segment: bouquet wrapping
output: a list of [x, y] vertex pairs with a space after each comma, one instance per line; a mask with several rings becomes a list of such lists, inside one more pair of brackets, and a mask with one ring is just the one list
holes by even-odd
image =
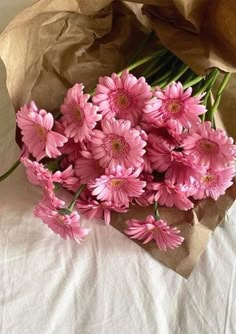
[[[51, 112], [57, 112], [65, 97], [68, 89], [78, 82], [84, 82], [88, 91], [93, 89], [99, 76], [109, 75], [114, 71], [118, 72], [126, 66], [139, 47], [140, 41], [145, 38], [147, 20], [142, 17], [139, 6], [131, 6], [135, 11], [136, 15], [126, 4], [116, 0], [112, 5], [109, 1], [98, 1], [95, 6], [93, 1], [61, 1], [40, 1], [20, 14], [7, 28], [0, 37], [0, 55], [4, 62], [7, 72], [7, 82], [8, 90], [16, 111], [23, 105], [31, 100], [35, 101], [37, 105]], [[212, 43], [215, 39], [209, 37], [211, 42], [202, 39], [200, 35], [206, 31], [201, 29], [202, 16], [206, 8], [202, 2], [191, 1], [192, 6], [186, 6], [180, 1], [176, 1], [174, 5], [167, 1], [142, 1], [146, 4], [143, 10], [150, 20], [162, 43], [193, 69], [198, 74], [205, 74], [208, 68], [215, 67], [231, 72], [235, 70], [234, 59], [223, 54], [218, 42]], [[223, 219], [226, 211], [231, 205], [235, 198], [235, 186], [229, 189], [225, 195], [216, 200], [207, 199], [199, 201], [194, 208], [186, 212], [173, 208], [159, 208], [161, 217], [177, 227], [185, 239], [184, 244], [178, 248], [165, 253], [157, 248], [152, 242], [143, 245], [140, 241], [136, 241], [154, 257], [185, 277], [190, 274], [197, 260], [206, 246], [210, 233]], [[111, 224], [123, 232], [125, 228], [124, 223], [126, 219], [135, 218], [141, 220], [152, 213], [153, 208], [147, 207], [143, 208], [135, 206], [130, 209], [128, 213], [115, 213], [111, 218]], [[229, 46], [229, 37], [221, 35], [229, 50], [234, 48], [233, 41]], [[214, 21], [217, 16], [218, 10], [209, 21], [215, 33]], [[147, 54], [157, 47], [151, 43], [146, 49]], [[194, 48], [189, 46], [193, 37], [201, 44], [194, 43]], [[218, 1], [216, 6], [217, 10], [221, 8], [222, 2]], [[218, 33], [224, 34], [224, 29]], [[141, 17], [142, 23], [137, 19]], [[204, 56], [210, 54], [211, 58]]]

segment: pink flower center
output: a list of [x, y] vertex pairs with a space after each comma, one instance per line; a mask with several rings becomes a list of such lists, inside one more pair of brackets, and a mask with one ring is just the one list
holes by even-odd
[[123, 137], [117, 135], [111, 134], [105, 140], [104, 147], [105, 145], [105, 150], [109, 153], [111, 153], [113, 157], [117, 158], [118, 157], [122, 157], [128, 154], [130, 149], [130, 147]]
[[118, 189], [119, 189], [127, 182], [125, 181], [127, 180], [118, 178], [114, 178], [110, 180], [109, 183], [110, 187], [117, 190]]
[[166, 104], [166, 108], [169, 113], [176, 114], [180, 112], [181, 110], [182, 112], [183, 107], [183, 103], [180, 101], [176, 99], [170, 99], [172, 100], [168, 100]]
[[214, 142], [207, 139], [200, 139], [198, 142], [197, 146], [199, 151], [205, 153], [210, 154], [214, 154], [218, 153], [219, 149], [219, 148], [218, 144]]
[[46, 141], [47, 137], [47, 129], [44, 128], [38, 125], [36, 127], [36, 132], [38, 136], [41, 140]]

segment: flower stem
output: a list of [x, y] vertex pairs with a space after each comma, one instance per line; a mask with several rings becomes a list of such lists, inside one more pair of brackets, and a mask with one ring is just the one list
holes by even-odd
[[205, 80], [204, 85], [197, 90], [195, 91], [193, 96], [196, 96], [206, 91], [207, 91], [211, 90], [220, 72], [218, 69], [215, 69], [211, 71], [210, 74], [207, 75]]
[[219, 104], [221, 100], [222, 94], [230, 78], [231, 74], [232, 73], [226, 73], [220, 85], [216, 94], [216, 98], [214, 103], [212, 107], [209, 111], [209, 119], [212, 123], [213, 122], [214, 114], [219, 105]]
[[82, 184], [79, 188], [77, 192], [75, 194], [72, 200], [67, 209], [71, 211], [72, 211], [75, 204], [80, 195], [85, 189], [87, 185], [86, 184]]
[[156, 200], [154, 203], [154, 216], [156, 220], [160, 219], [160, 217], [158, 209], [158, 203]]
[[162, 88], [164, 88], [172, 82], [174, 82], [180, 78], [189, 68], [187, 65], [183, 65], [180, 67], [180, 71], [173, 77], [168, 81], [165, 83], [158, 85]]
[[190, 81], [186, 81], [183, 86], [184, 89], [186, 89], [193, 86], [194, 85], [198, 83], [203, 80], [204, 77], [200, 77], [198, 76], [194, 78], [189, 80]]
[[18, 159], [7, 172], [0, 176], [0, 182], [1, 182], [6, 179], [9, 175], [11, 175], [20, 164], [21, 163], [20, 159]]
[[[160, 48], [160, 49], [154, 52], [150, 55], [143, 57], [145, 58], [140, 59], [137, 61], [128, 66], [126, 69], [130, 71], [146, 63], [151, 60], [157, 56], [158, 56], [162, 55], [165, 51], [165, 48]], [[123, 70], [116, 75], [120, 76], [122, 74]]]

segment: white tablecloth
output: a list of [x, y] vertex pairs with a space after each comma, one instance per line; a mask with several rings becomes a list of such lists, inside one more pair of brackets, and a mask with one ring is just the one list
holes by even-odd
[[[212, 236], [207, 248], [189, 279], [186, 280], [154, 260], [145, 251], [111, 227], [105, 227], [95, 222], [83, 222], [88, 226], [93, 226], [93, 231], [88, 241], [81, 246], [71, 241], [64, 241], [54, 234], [32, 214], [33, 207], [40, 198], [40, 191], [27, 182], [23, 168], [19, 167], [15, 173], [0, 185], [0, 334], [7, 334], [78, 334], [205, 334], [236, 334], [235, 312], [236, 308], [235, 254], [236, 250], [236, 204], [231, 208], [226, 219], [216, 230]], [[4, 70], [0, 63], [0, 172], [7, 168], [17, 157], [19, 151], [14, 142], [14, 117], [12, 107], [6, 108], [9, 102], [4, 85]], [[0, 30], [14, 14], [32, 1], [21, 0], [0, 0]]]

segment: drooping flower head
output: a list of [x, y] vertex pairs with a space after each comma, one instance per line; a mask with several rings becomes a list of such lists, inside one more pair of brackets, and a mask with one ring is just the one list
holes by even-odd
[[188, 155], [192, 158], [194, 162], [205, 167], [214, 169], [223, 166], [223, 167], [230, 163], [234, 161], [236, 153], [236, 145], [233, 145], [233, 138], [227, 136], [225, 132], [221, 129], [216, 129], [211, 128], [211, 122], [205, 122], [193, 128], [188, 135], [184, 138], [182, 146], [186, 155]]
[[106, 170], [106, 174], [97, 179], [93, 182], [89, 183], [88, 188], [92, 191], [92, 195], [95, 196], [98, 200], [111, 202], [116, 204], [118, 206], [129, 206], [129, 202], [135, 197], [139, 197], [144, 191], [144, 187], [146, 186], [146, 182], [139, 179], [140, 169], [138, 169], [134, 172], [132, 168], [126, 169], [119, 165], [117, 166]]
[[160, 205], [168, 207], [172, 207], [174, 206], [180, 209], [181, 210], [188, 210], [192, 208], [194, 206], [192, 202], [188, 199], [189, 193], [188, 194], [189, 188], [184, 185], [178, 184], [174, 184], [169, 180], [168, 179], [163, 182], [155, 182], [151, 185], [150, 185], [152, 189], [156, 191], [155, 197], [154, 197], [156, 202], [157, 201]]
[[[154, 92], [154, 96], [161, 102], [161, 106], [156, 109], [156, 117], [161, 117], [165, 120], [173, 119], [186, 128], [191, 128], [193, 124], [200, 123], [201, 120], [198, 116], [206, 112], [205, 106], [201, 104], [201, 95], [193, 97], [191, 96], [192, 92], [192, 88], [188, 88], [185, 92], [182, 85], [180, 82], [175, 83], [175, 82], [168, 86], [165, 90], [157, 89]], [[152, 115], [154, 112], [152, 110]]]
[[35, 216], [41, 218], [45, 224], [47, 224], [50, 229], [55, 233], [60, 235], [64, 239], [71, 238], [69, 239], [75, 240], [78, 244], [85, 239], [91, 230], [86, 228], [81, 227], [80, 222], [80, 215], [75, 211], [66, 213], [62, 212], [61, 213], [55, 208], [51, 206], [46, 205], [45, 202], [41, 202], [35, 207], [34, 212]]
[[53, 182], [59, 183], [60, 184], [65, 188], [71, 191], [72, 191], [76, 192], [79, 187], [81, 183], [81, 180], [75, 175], [75, 171], [72, 165], [69, 165], [67, 168], [62, 171], [59, 170], [54, 173], [53, 176]]
[[28, 179], [32, 184], [37, 185], [45, 189], [49, 190], [54, 188], [53, 180], [53, 176], [51, 172], [41, 163], [36, 162], [38, 161], [33, 161], [26, 157], [22, 157], [24, 158], [21, 158], [21, 161], [26, 168], [26, 172]]
[[94, 130], [94, 134], [91, 141], [91, 148], [92, 154], [95, 160], [99, 160], [100, 165], [104, 168], [110, 167], [112, 168], [118, 165], [124, 166], [126, 168], [132, 167], [137, 168], [141, 166], [143, 162], [143, 156], [145, 152], [144, 148], [146, 144], [142, 139], [139, 131], [131, 128], [131, 124], [130, 121], [124, 120], [115, 120], [114, 118], [109, 120], [104, 120], [101, 125], [102, 125], [102, 130]]
[[144, 108], [146, 103], [152, 96], [151, 92], [150, 87], [146, 82], [144, 76], [138, 79], [127, 71], [123, 71], [122, 75], [120, 77], [116, 74], [113, 73], [111, 77], [100, 77], [93, 99], [93, 103], [99, 106], [100, 111], [104, 117], [109, 119], [112, 117], [119, 119], [125, 119], [131, 121], [132, 126], [138, 125], [141, 119]]
[[235, 167], [234, 165], [230, 165], [230, 166], [224, 168], [214, 169], [216, 170], [211, 169], [205, 170], [205, 172], [201, 174], [202, 175], [198, 178], [196, 186], [195, 185], [196, 190], [193, 195], [194, 199], [202, 199], [207, 197], [211, 197], [212, 199], [217, 200], [220, 196], [225, 194], [226, 189], [228, 189], [233, 183], [232, 181], [234, 176], [236, 175]]
[[68, 140], [65, 136], [52, 130], [54, 123], [54, 119], [52, 114], [48, 113], [44, 110], [39, 110], [33, 101], [29, 104], [22, 107], [17, 113], [16, 117], [17, 123], [21, 131], [23, 137], [22, 139], [24, 143], [27, 147], [29, 152], [39, 161], [45, 157], [56, 158], [62, 154], [58, 148], [63, 146]]
[[84, 86], [81, 84], [76, 84], [70, 89], [69, 89], [63, 105], [61, 106], [62, 118], [63, 125], [65, 126], [65, 135], [69, 138], [73, 138], [76, 143], [81, 142], [87, 139], [91, 138], [92, 131], [95, 127], [97, 122], [101, 119], [101, 115], [97, 113], [99, 108], [88, 102], [90, 95], [83, 93]]
[[181, 232], [175, 227], [170, 227], [165, 220], [160, 219], [156, 220], [153, 216], [149, 215], [144, 221], [133, 219], [129, 220], [126, 222], [128, 226], [125, 232], [131, 239], [136, 239], [142, 241], [144, 245], [154, 239], [159, 249], [166, 251], [168, 248], [173, 249], [181, 245], [184, 240], [184, 238], [178, 234]]

